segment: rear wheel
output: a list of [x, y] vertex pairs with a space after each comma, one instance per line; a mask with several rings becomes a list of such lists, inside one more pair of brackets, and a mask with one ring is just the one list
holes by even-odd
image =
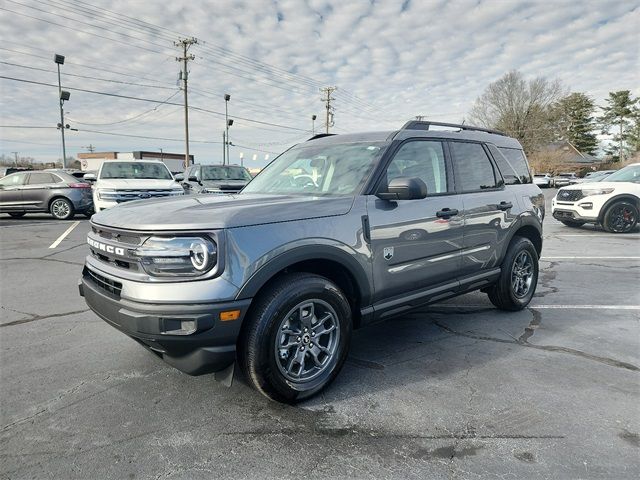
[[24, 216], [25, 214], [25, 212], [10, 212], [9, 215], [14, 218], [20, 218]]
[[565, 225], [569, 227], [576, 228], [578, 228], [584, 225], [586, 222], [581, 221], [561, 220], [561, 222]]
[[321, 276], [305, 273], [292, 273], [279, 278], [255, 300], [238, 345], [238, 362], [248, 382], [257, 390], [270, 399], [288, 403], [294, 403], [315, 395], [329, 384], [337, 375], [346, 359], [352, 327], [350, 306], [345, 296], [333, 282]]
[[532, 242], [527, 238], [516, 236], [512, 240], [502, 265], [500, 276], [497, 282], [488, 292], [489, 299], [499, 309], [510, 311], [516, 311], [524, 309], [530, 302], [535, 292], [539, 275], [538, 254]]
[[61, 220], [65, 220], [73, 218], [74, 214], [74, 208], [72, 203], [68, 199], [64, 198], [57, 198], [53, 200], [50, 206], [50, 211], [52, 215], [55, 219]]
[[605, 213], [603, 221], [603, 227], [606, 231], [614, 233], [627, 233], [633, 230], [636, 226], [638, 222], [638, 208], [628, 201], [622, 200], [610, 206]]

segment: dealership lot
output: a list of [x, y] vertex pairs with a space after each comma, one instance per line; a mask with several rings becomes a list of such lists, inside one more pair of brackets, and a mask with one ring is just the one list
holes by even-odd
[[[578, 478], [636, 478], [640, 473], [640, 232], [616, 236], [588, 226], [573, 230], [546, 216], [540, 284], [529, 309], [516, 313], [498, 312], [481, 293], [467, 295], [355, 332], [350, 356], [340, 376], [321, 396], [293, 408], [269, 402], [238, 380], [228, 389], [207, 376], [193, 378], [178, 372], [96, 317], [77, 294], [77, 283], [86, 251], [87, 220], [56, 222], [46, 215], [0, 219], [1, 310], [0, 337], [1, 367], [0, 478], [292, 478], [296, 477], [471, 478], [478, 476]], [[554, 190], [546, 190], [548, 212]]]

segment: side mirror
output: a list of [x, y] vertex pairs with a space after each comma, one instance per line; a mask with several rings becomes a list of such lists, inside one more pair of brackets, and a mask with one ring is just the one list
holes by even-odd
[[422, 199], [427, 196], [427, 187], [423, 180], [416, 177], [396, 177], [389, 182], [387, 192], [381, 192], [377, 194], [377, 197], [384, 200], [407, 200]]
[[88, 173], [83, 175], [83, 179], [89, 181], [96, 181], [96, 175], [93, 173]]
[[188, 180], [194, 182], [199, 182], [198, 178], [196, 177], [198, 176], [190, 176], [189, 175]]
[[177, 182], [181, 182], [184, 181], [184, 175], [179, 173], [174, 176], [174, 180]]

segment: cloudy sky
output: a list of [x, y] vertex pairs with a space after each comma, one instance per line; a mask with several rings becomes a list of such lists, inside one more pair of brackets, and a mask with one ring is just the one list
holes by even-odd
[[0, 78], [0, 153], [52, 161], [61, 157], [60, 134], [55, 128], [7, 128], [11, 126], [52, 127], [59, 121], [54, 53], [66, 55], [62, 79], [63, 86], [135, 98], [125, 98], [71, 90], [67, 122], [79, 131], [67, 133], [67, 153], [74, 156], [91, 144], [99, 151], [163, 150], [184, 153], [182, 95], [176, 85], [181, 66], [175, 61], [179, 51], [172, 43], [183, 36], [194, 36], [200, 42], [189, 51], [195, 56], [189, 73], [191, 151], [202, 164], [221, 161], [224, 102], [223, 94], [230, 93], [229, 113], [235, 121], [230, 133], [232, 163], [243, 153], [248, 167], [265, 165], [264, 153], [275, 154], [310, 135], [312, 114], [317, 114], [316, 129], [322, 129], [324, 111], [318, 88], [335, 84], [335, 133], [397, 128], [418, 114], [439, 121], [461, 122], [484, 87], [511, 69], [519, 69], [526, 77], [543, 76], [561, 79], [569, 90], [586, 92], [601, 104], [608, 91], [628, 89], [640, 94], [640, 1], [524, 1], [326, 0], [186, 0], [0, 0], [0, 64], [3, 77], [44, 83], [48, 86]]

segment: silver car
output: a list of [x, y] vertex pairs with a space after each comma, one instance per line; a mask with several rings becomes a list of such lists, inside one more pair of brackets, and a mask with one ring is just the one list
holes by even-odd
[[17, 219], [28, 213], [50, 213], [55, 219], [66, 220], [71, 218], [77, 213], [81, 213], [89, 217], [93, 214], [93, 204], [91, 186], [60, 170], [51, 171], [34, 171], [13, 173], [0, 179], [0, 213], [6, 213]]

